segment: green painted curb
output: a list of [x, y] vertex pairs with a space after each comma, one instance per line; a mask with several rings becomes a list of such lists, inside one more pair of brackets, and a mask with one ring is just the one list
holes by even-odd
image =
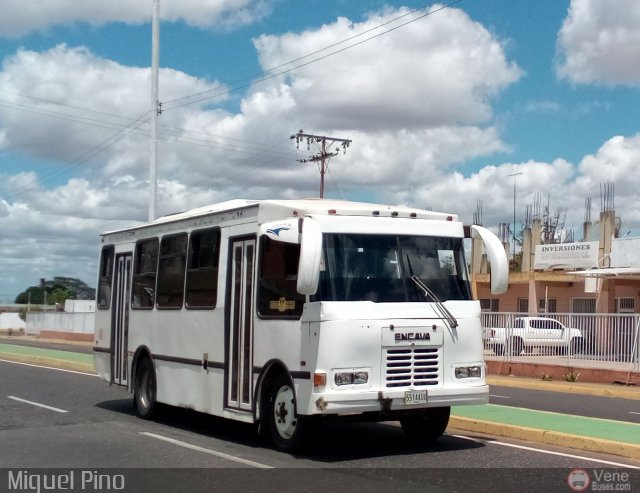
[[34, 347], [0, 343], [0, 354], [9, 355], [19, 355], [53, 359], [72, 362], [89, 364], [93, 366], [93, 355], [89, 354]]
[[95, 370], [93, 362], [93, 355], [87, 354], [25, 346], [0, 343], [0, 359], [23, 363], [68, 370], [95, 374]]
[[636, 445], [640, 443], [640, 424], [571, 415], [489, 404], [481, 405], [461, 406], [453, 408], [453, 415], [473, 419], [508, 425], [514, 425], [543, 430], [614, 441]]

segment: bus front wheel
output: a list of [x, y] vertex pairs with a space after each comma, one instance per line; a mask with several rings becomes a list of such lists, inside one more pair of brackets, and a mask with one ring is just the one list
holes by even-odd
[[277, 449], [287, 452], [293, 452], [299, 450], [302, 446], [305, 423], [304, 417], [297, 414], [297, 410], [295, 396], [293, 386], [290, 381], [286, 376], [281, 374], [276, 377], [271, 385], [267, 410], [268, 412], [268, 427], [270, 434], [272, 440]]
[[135, 375], [134, 388], [134, 400], [136, 412], [138, 416], [144, 419], [152, 419], [157, 407], [156, 400], [156, 379], [155, 370], [152, 361], [146, 357], [138, 364]]
[[426, 414], [408, 416], [400, 419], [401, 426], [406, 435], [412, 440], [423, 442], [431, 442], [437, 440], [445, 431], [449, 421], [451, 407], [428, 408]]

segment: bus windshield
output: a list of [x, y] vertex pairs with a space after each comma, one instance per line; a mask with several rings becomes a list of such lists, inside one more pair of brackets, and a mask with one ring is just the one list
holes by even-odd
[[415, 275], [426, 284], [441, 301], [471, 299], [466, 266], [461, 238], [397, 235], [328, 233], [323, 235], [323, 251], [318, 292], [312, 297], [312, 301], [362, 301], [385, 302], [415, 302], [424, 301], [424, 294], [411, 280], [411, 276]]

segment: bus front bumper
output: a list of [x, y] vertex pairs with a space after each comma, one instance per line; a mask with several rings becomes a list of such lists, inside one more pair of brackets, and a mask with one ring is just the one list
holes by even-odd
[[461, 405], [484, 404], [489, 403], [489, 385], [484, 385], [470, 387], [441, 389], [426, 389], [426, 396], [420, 393], [425, 389], [415, 390], [408, 389], [358, 392], [340, 391], [313, 393], [306, 413], [300, 409], [301, 414], [316, 415], [346, 415], [375, 412], [395, 414], [410, 414], [423, 409], [434, 407], [445, 407]]

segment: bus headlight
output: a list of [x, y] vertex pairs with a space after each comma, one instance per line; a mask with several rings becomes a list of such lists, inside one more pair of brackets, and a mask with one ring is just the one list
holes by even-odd
[[337, 386], [366, 384], [368, 382], [368, 371], [341, 371], [334, 374], [334, 381]]
[[481, 365], [473, 365], [471, 366], [463, 366], [455, 367], [455, 376], [457, 379], [470, 378], [480, 378], [482, 374]]

